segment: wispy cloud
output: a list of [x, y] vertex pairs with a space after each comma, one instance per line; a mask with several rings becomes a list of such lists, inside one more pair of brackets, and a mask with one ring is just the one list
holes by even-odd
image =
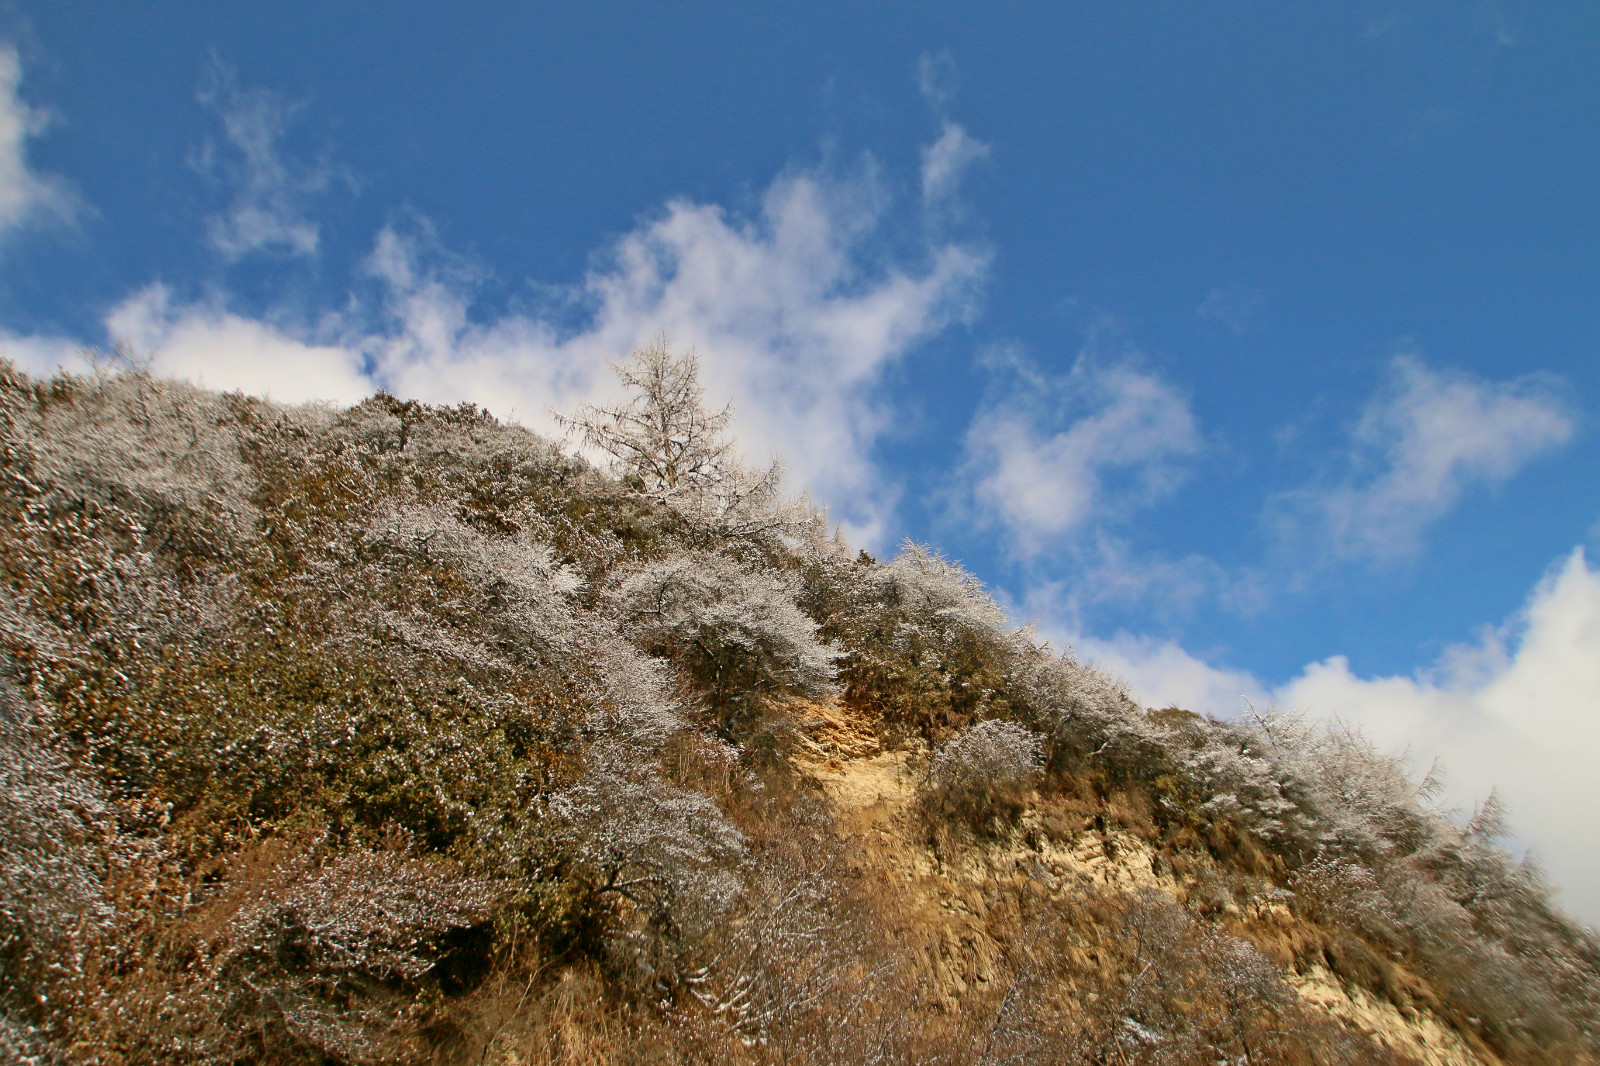
[[547, 412], [602, 398], [615, 386], [605, 365], [664, 332], [676, 346], [698, 348], [713, 401], [737, 397], [736, 432], [756, 462], [775, 452], [787, 460], [794, 488], [808, 489], [864, 542], [877, 543], [894, 503], [894, 490], [873, 466], [872, 449], [889, 416], [877, 391], [884, 370], [933, 333], [969, 312], [988, 270], [985, 250], [951, 239], [932, 239], [908, 259], [884, 262], [875, 238], [892, 203], [869, 160], [847, 174], [819, 168], [789, 170], [770, 185], [757, 212], [743, 217], [713, 205], [675, 199], [602, 252], [588, 276], [563, 291], [559, 309], [485, 316], [474, 308], [484, 274], [441, 248], [424, 222], [395, 223], [377, 235], [367, 268], [377, 293], [354, 296], [346, 311], [315, 321], [243, 317], [216, 302], [181, 304], [159, 285], [135, 294], [111, 315], [108, 331], [155, 355], [156, 369], [223, 387], [268, 391], [283, 399], [353, 399], [379, 387], [436, 402], [471, 401], [540, 429], [555, 431]]
[[1484, 33], [1491, 38], [1498, 47], [1505, 48], [1513, 46], [1519, 41], [1517, 33], [1501, 4], [1493, 0], [1481, 0], [1479, 11], [1481, 25]]
[[1024, 597], [1020, 603], [1011, 603], [1019, 617], [1030, 620], [1048, 620], [1054, 632], [1087, 633], [1095, 630], [1096, 609], [1110, 606], [1122, 612], [1136, 609], [1149, 625], [1177, 624], [1188, 618], [1204, 599], [1229, 592], [1236, 579], [1215, 561], [1197, 553], [1179, 557], [1140, 550], [1110, 531], [1099, 529], [1077, 542], [1036, 560]]
[[990, 147], [972, 136], [961, 124], [951, 119], [948, 108], [954, 97], [958, 70], [953, 58], [948, 51], [922, 54], [918, 67], [918, 89], [942, 126], [938, 139], [923, 147], [921, 155], [921, 185], [924, 204], [931, 207], [948, 203], [959, 187], [962, 178], [972, 165], [989, 157]]
[[1266, 305], [1265, 297], [1260, 291], [1244, 286], [1223, 286], [1211, 289], [1196, 310], [1201, 317], [1220, 323], [1237, 335], [1253, 332], [1261, 328]]
[[1501, 382], [1486, 381], [1462, 373], [1430, 367], [1413, 353], [1394, 359], [1384, 388], [1367, 405], [1352, 432], [1343, 474], [1273, 498], [1268, 507], [1269, 520], [1289, 543], [1303, 544], [1308, 538], [1336, 558], [1386, 560], [1418, 551], [1426, 528], [1451, 510], [1472, 488], [1502, 484], [1535, 458], [1573, 438], [1576, 419], [1548, 376], [1528, 376]]
[[927, 102], [937, 112], [942, 115], [954, 98], [958, 76], [958, 69], [953, 56], [947, 48], [934, 52], [923, 53], [919, 58], [917, 71], [919, 91]]
[[1132, 355], [1100, 355], [1092, 340], [1064, 374], [1052, 375], [1026, 359], [1008, 356], [993, 363], [1003, 383], [976, 416], [967, 436], [968, 468], [974, 496], [1004, 527], [1020, 553], [1027, 557], [1086, 530], [1092, 523], [1153, 502], [1174, 489], [1185, 477], [1184, 461], [1202, 448], [1198, 425], [1185, 396], [1158, 373], [1141, 367]]
[[320, 244], [320, 227], [306, 215], [308, 200], [328, 189], [337, 172], [327, 163], [306, 164], [286, 157], [282, 144], [297, 106], [266, 89], [240, 89], [234, 71], [219, 58], [212, 55], [197, 93], [200, 102], [216, 114], [221, 123], [222, 141], [208, 140], [191, 158], [196, 169], [221, 184], [231, 198], [225, 210], [207, 218], [207, 239], [212, 248], [230, 262], [258, 252], [295, 256], [315, 256]]
[[79, 201], [64, 180], [56, 176], [37, 173], [27, 160], [27, 142], [47, 126], [47, 115], [24, 101], [19, 94], [22, 72], [21, 62], [15, 46], [0, 43], [0, 234], [29, 224], [70, 221], [79, 209]]
[[988, 157], [989, 153], [988, 145], [973, 138], [960, 124], [945, 120], [940, 138], [923, 149], [921, 173], [924, 200], [930, 203], [945, 200], [955, 192], [965, 171], [973, 164]]
[[1488, 41], [1498, 48], [1510, 48], [1518, 43], [1518, 32], [1499, 0], [1481, 0], [1476, 4], [1441, 5], [1426, 15], [1420, 11], [1422, 5], [1399, 6], [1386, 14], [1366, 20], [1362, 35], [1369, 40], [1383, 42], [1406, 37], [1430, 30], [1438, 31], [1441, 19], [1446, 27], [1466, 21], [1470, 33]]

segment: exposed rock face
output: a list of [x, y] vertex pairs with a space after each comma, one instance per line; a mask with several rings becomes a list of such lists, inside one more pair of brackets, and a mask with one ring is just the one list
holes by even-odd
[[[1177, 877], [1146, 842], [1128, 831], [1082, 829], [1061, 841], [1043, 831], [1038, 810], [1026, 811], [1013, 833], [1003, 840], [971, 840], [943, 858], [930, 847], [913, 811], [927, 753], [909, 750], [860, 754], [877, 746], [851, 736], [839, 708], [816, 706], [809, 711], [830, 723], [830, 732], [798, 762], [819, 782], [837, 806], [841, 820], [888, 875], [889, 884], [906, 898], [909, 910], [924, 917], [922, 944], [932, 1003], [947, 1011], [959, 1011], [968, 992], [994, 983], [1004, 951], [989, 932], [990, 899], [1019, 889], [1069, 908], [1082, 891], [1124, 892], [1157, 891], [1180, 903], [1198, 888], [1196, 880]], [[1392, 1051], [1429, 1066], [1482, 1066], [1502, 1061], [1478, 1041], [1471, 1042], [1425, 1007], [1400, 1007], [1342, 979], [1315, 962], [1285, 973], [1285, 980], [1306, 1004]], [[1229, 902], [1221, 908], [1238, 927], [1248, 931], [1240, 905]], [[1290, 914], [1282, 903], [1270, 903], [1260, 916], [1282, 921]], [[827, 752], [857, 752], [828, 757]]]

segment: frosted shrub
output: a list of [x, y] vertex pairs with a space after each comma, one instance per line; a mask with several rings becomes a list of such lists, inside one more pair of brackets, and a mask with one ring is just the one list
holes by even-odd
[[0, 1049], [4, 1049], [8, 1026], [21, 1032], [37, 1021], [59, 985], [81, 975], [86, 951], [111, 917], [111, 909], [102, 898], [99, 847], [114, 830], [114, 820], [99, 791], [64, 764], [45, 745], [30, 712], [7, 682], [0, 681]]
[[1112, 675], [1079, 660], [1069, 652], [1057, 655], [1048, 645], [1034, 645], [1026, 632], [1014, 636], [1005, 668], [1005, 684], [1015, 713], [1050, 739], [1057, 753], [1086, 756], [1093, 752], [1119, 755], [1154, 742], [1147, 718], [1128, 696], [1125, 687]]
[[451, 863], [411, 858], [393, 851], [328, 853], [326, 838], [314, 834], [294, 840], [268, 840], [234, 859], [209, 900], [187, 911], [124, 966], [100, 971], [104, 982], [82, 1020], [93, 1019], [98, 1040], [127, 1049], [127, 1061], [216, 1064], [246, 1060], [285, 1062], [335, 1060], [354, 1064], [414, 1061], [428, 1013], [416, 1003], [417, 993], [428, 983], [438, 988], [440, 965], [451, 959], [451, 938], [485, 921], [498, 893], [491, 883], [462, 875]]
[[698, 931], [728, 908], [739, 886], [733, 871], [744, 850], [744, 838], [707, 796], [670, 786], [654, 772], [633, 767], [625, 751], [598, 745], [580, 782], [551, 796], [548, 811], [563, 825], [573, 873], [595, 897], [627, 900], [660, 932]]
[[961, 820], [982, 832], [1010, 822], [1022, 808], [1028, 790], [1036, 783], [1042, 771], [1043, 738], [1029, 729], [1003, 720], [985, 720], [956, 735], [935, 751], [922, 799], [925, 814]]
[[784, 574], [754, 571], [722, 555], [687, 550], [644, 566], [624, 578], [615, 595], [625, 625], [643, 649], [675, 663], [711, 707], [722, 735], [733, 740], [763, 701], [790, 695], [817, 696], [829, 691], [837, 652], [817, 639], [817, 625], [795, 605], [796, 588]]
[[[241, 408], [252, 407], [257, 418], [276, 419], [284, 410], [268, 403], [208, 392], [185, 383], [156, 379], [129, 365], [117, 373], [109, 366], [86, 378], [64, 375], [34, 387], [41, 401], [16, 410], [19, 426], [32, 444], [30, 457], [35, 476], [101, 503], [136, 503], [168, 539], [168, 546], [211, 554], [231, 543], [251, 539], [256, 510], [247, 497], [252, 478], [242, 456], [237, 421]], [[15, 396], [28, 387], [7, 365], [0, 372]]]
[[894, 562], [881, 566], [864, 553], [853, 556], [841, 542], [816, 536], [805, 545], [805, 608], [822, 621], [825, 636], [848, 650], [840, 669], [846, 703], [903, 729], [911, 729], [934, 741], [979, 718], [995, 715], [1009, 639], [1004, 614], [970, 573], [925, 547], [908, 542]]
[[924, 636], [946, 638], [963, 635], [994, 639], [1004, 630], [1006, 619], [1004, 612], [972, 574], [925, 546], [908, 541], [898, 556], [878, 572], [877, 580], [884, 598], [899, 608], [906, 621], [902, 636], [911, 637], [911, 630], [919, 630]]

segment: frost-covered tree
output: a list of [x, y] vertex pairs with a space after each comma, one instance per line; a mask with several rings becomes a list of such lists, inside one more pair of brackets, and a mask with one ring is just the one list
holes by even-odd
[[699, 359], [693, 351], [674, 357], [664, 338], [634, 352], [628, 362], [611, 365], [621, 382], [634, 392], [626, 403], [609, 407], [587, 407], [566, 421], [580, 432], [585, 443], [613, 457], [623, 473], [637, 478], [642, 492], [662, 502], [717, 485], [733, 462], [733, 445], [723, 436], [732, 415], [731, 403], [715, 413], [704, 408], [704, 390], [699, 381]]
[[775, 459], [766, 469], [750, 469], [739, 460], [732, 442], [724, 435], [732, 416], [731, 404], [715, 412], [705, 409], [697, 355], [692, 351], [675, 356], [664, 339], [659, 339], [612, 368], [631, 394], [625, 404], [585, 408], [563, 420], [586, 444], [611, 457], [617, 472], [643, 497], [662, 505], [677, 521], [683, 536], [693, 545], [737, 543], [798, 534], [811, 523], [810, 510], [801, 503], [784, 500], [781, 494], [783, 468]]

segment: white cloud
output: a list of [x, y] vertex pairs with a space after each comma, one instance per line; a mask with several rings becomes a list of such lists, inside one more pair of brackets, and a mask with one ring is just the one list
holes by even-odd
[[90, 368], [83, 345], [66, 337], [50, 336], [0, 334], [0, 358], [11, 362], [21, 371], [35, 377], [48, 377], [62, 370], [82, 372]]
[[28, 140], [41, 131], [46, 123], [45, 116], [22, 100], [18, 94], [22, 74], [19, 55], [13, 46], [0, 44], [0, 233], [33, 222], [70, 220], [79, 204], [63, 180], [54, 176], [37, 174], [28, 164], [26, 149]]
[[212, 247], [230, 261], [261, 251], [310, 257], [319, 249], [320, 227], [305, 215], [306, 200], [329, 187], [334, 171], [326, 165], [303, 165], [284, 158], [280, 145], [295, 108], [267, 89], [239, 90], [232, 71], [213, 56], [198, 94], [200, 102], [216, 112], [222, 123], [224, 146], [208, 141], [192, 160], [199, 171], [218, 180], [232, 195], [226, 211], [207, 218], [207, 238]]
[[991, 509], [1024, 554], [1036, 554], [1051, 541], [1082, 531], [1090, 522], [1155, 500], [1175, 487], [1184, 474], [1178, 461], [1201, 450], [1197, 424], [1186, 398], [1160, 376], [1124, 360], [1105, 362], [1088, 352], [1080, 354], [1067, 374], [1052, 379], [1014, 361], [1010, 365], [1021, 379], [981, 409], [968, 433], [969, 471], [977, 501]]
[[1123, 679], [1138, 702], [1151, 707], [1175, 706], [1214, 714], [1219, 717], [1231, 716], [1245, 709], [1245, 701], [1264, 709], [1271, 701], [1271, 693], [1249, 672], [1217, 668], [1184, 649], [1178, 642], [1119, 632], [1109, 640], [1079, 635], [1073, 642], [1078, 654]]
[[622, 238], [573, 295], [594, 311], [582, 329], [566, 332], [545, 317], [509, 316], [487, 324], [472, 323], [464, 286], [428, 272], [418, 245], [387, 231], [371, 263], [387, 287], [392, 330], [377, 346], [378, 375], [396, 392], [430, 399], [467, 398], [504, 414], [513, 406], [522, 420], [541, 425], [546, 408], [569, 409], [613, 387], [603, 365], [664, 332], [676, 346], [698, 348], [712, 400], [738, 397], [735, 431], [755, 462], [777, 452], [790, 464], [792, 485], [811, 490], [866, 540], [875, 541], [892, 500], [872, 467], [871, 446], [888, 418], [873, 392], [884, 369], [924, 338], [967, 311], [987, 268], [984, 252], [955, 242], [933, 243], [921, 264], [869, 268], [864, 262], [884, 208], [884, 194], [870, 174], [846, 182], [804, 171], [783, 176], [768, 189], [758, 216], [739, 220], [719, 207], [678, 201]]
[[971, 136], [964, 127], [949, 118], [947, 109], [954, 96], [958, 72], [953, 58], [947, 50], [935, 54], [926, 52], [920, 57], [918, 67], [918, 84], [922, 96], [941, 123], [941, 135], [932, 143], [924, 146], [921, 153], [921, 181], [923, 201], [926, 207], [948, 204], [962, 177], [971, 166], [989, 156], [989, 146]]
[[[313, 398], [353, 401], [380, 388], [434, 402], [470, 401], [549, 433], [556, 428], [548, 413], [605, 398], [616, 385], [605, 366], [664, 332], [676, 347], [699, 349], [710, 402], [738, 397], [734, 431], [754, 463], [779, 453], [790, 467], [790, 485], [829, 505], [854, 538], [874, 546], [880, 541], [895, 494], [873, 467], [872, 448], [889, 417], [876, 391], [885, 369], [925, 338], [969, 311], [987, 270], [986, 252], [952, 240], [929, 242], [915, 263], [875, 261], [875, 238], [888, 198], [868, 165], [852, 178], [799, 170], [774, 180], [754, 217], [738, 217], [717, 206], [675, 200], [615, 243], [556, 311], [478, 317], [473, 306], [481, 274], [439, 248], [426, 227], [384, 228], [366, 265], [380, 292], [375, 300], [354, 297], [346, 311], [317, 322], [245, 317], [214, 300], [183, 304], [159, 283], [134, 294], [109, 316], [107, 333], [153, 359], [154, 369], [215, 387], [267, 393], [288, 402]], [[585, 311], [580, 325], [571, 325], [572, 307]]]
[[1533, 846], [1570, 908], [1590, 922], [1600, 922], [1600, 791], [1593, 763], [1600, 746], [1600, 575], [1580, 547], [1553, 565], [1512, 620], [1472, 643], [1450, 649], [1432, 666], [1409, 675], [1359, 677], [1343, 655], [1307, 665], [1294, 679], [1274, 689], [1247, 672], [1215, 667], [1174, 642], [1121, 634], [1105, 640], [1080, 635], [1069, 620], [1047, 620], [1043, 632], [1075, 645], [1080, 655], [1123, 677], [1140, 700], [1150, 706], [1174, 705], [1223, 717], [1239, 712], [1242, 698], [1350, 723], [1388, 751], [1409, 751], [1418, 772], [1437, 759], [1443, 767], [1450, 800], [1466, 810], [1496, 787], [1508, 803], [1519, 839]]
[[1312, 486], [1279, 496], [1269, 506], [1269, 516], [1290, 539], [1311, 533], [1336, 557], [1382, 559], [1416, 552], [1426, 526], [1447, 513], [1472, 487], [1502, 484], [1538, 455], [1568, 441], [1575, 432], [1574, 419], [1549, 378], [1528, 376], [1505, 382], [1487, 382], [1459, 373], [1431, 369], [1413, 354], [1396, 358], [1385, 390], [1367, 405], [1353, 432], [1349, 458], [1352, 474], [1340, 482]]
[[1510, 805], [1519, 836], [1532, 843], [1571, 907], [1592, 922], [1600, 920], [1600, 785], [1593, 763], [1600, 746], [1600, 576], [1579, 548], [1557, 564], [1537, 587], [1516, 619], [1475, 644], [1450, 650], [1433, 669], [1411, 677], [1359, 678], [1341, 656], [1311, 666], [1278, 693], [1279, 702], [1346, 719], [1389, 747], [1409, 746], [1420, 757], [1440, 756], [1463, 801], [1498, 786]]
[[[1137, 608], [1153, 623], [1171, 623], [1189, 616], [1200, 601], [1211, 594], [1239, 600], [1252, 591], [1215, 561], [1197, 553], [1179, 557], [1140, 552], [1122, 538], [1101, 528], [1049, 555], [1048, 562], [1059, 569], [1064, 562], [1070, 567], [1071, 579], [1055, 577], [1034, 580], [1018, 612], [1023, 618], [1049, 618], [1056, 632], [1084, 633], [1091, 630], [1095, 607], [1112, 603], [1123, 609]], [[1242, 602], [1242, 610], [1256, 605]]]
[[263, 321], [240, 316], [208, 303], [174, 305], [165, 286], [154, 283], [123, 302], [107, 317], [107, 331], [115, 343], [126, 343], [135, 354], [150, 358], [153, 371], [161, 375], [188, 379], [202, 386], [268, 396], [288, 403], [324, 400], [354, 403], [376, 391], [375, 383], [363, 373], [363, 356], [359, 351], [334, 344], [309, 343]]
[[946, 121], [939, 139], [923, 149], [921, 173], [924, 202], [932, 203], [946, 199], [955, 191], [964, 172], [974, 163], [986, 158], [990, 154], [988, 145], [971, 137], [960, 124]]

